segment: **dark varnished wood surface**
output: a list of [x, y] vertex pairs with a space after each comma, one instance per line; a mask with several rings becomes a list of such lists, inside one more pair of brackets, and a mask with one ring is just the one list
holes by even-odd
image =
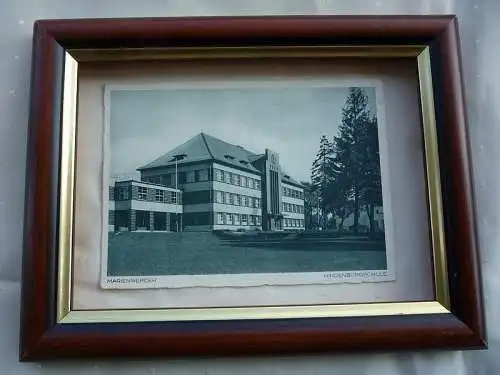
[[[29, 133], [23, 272], [20, 360], [27, 361], [65, 357], [139, 356], [212, 356], [374, 350], [402, 350], [432, 348], [482, 348], [486, 347], [478, 267], [466, 129], [455, 18], [451, 16], [321, 17], [266, 17], [143, 19], [47, 20], [36, 22], [34, 34]], [[61, 49], [108, 47], [228, 45], [232, 46], [281, 44], [298, 45], [331, 43], [340, 44], [365, 43], [384, 44], [389, 43], [425, 43], [432, 46], [431, 55], [433, 61], [441, 172], [443, 183], [444, 209], [452, 307], [452, 314], [381, 317], [248, 321], [57, 325], [55, 321], [57, 212], [59, 110], [61, 74], [55, 67], [59, 65]]]

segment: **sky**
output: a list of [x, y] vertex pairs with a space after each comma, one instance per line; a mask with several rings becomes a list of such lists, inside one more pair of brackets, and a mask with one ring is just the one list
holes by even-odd
[[[303, 87], [279, 88], [167, 89], [135, 90], [131, 89], [112, 91], [110, 97], [111, 176], [126, 175], [134, 172], [136, 168], [153, 160], [198, 134], [203, 132], [227, 142], [239, 145], [255, 153], [262, 153], [268, 148], [279, 153], [281, 166], [293, 179], [310, 182], [311, 166], [319, 147], [319, 142], [322, 135], [332, 138], [337, 132], [341, 119], [341, 111], [348, 91], [346, 87]], [[375, 88], [364, 88], [369, 100], [369, 110], [375, 114]]]

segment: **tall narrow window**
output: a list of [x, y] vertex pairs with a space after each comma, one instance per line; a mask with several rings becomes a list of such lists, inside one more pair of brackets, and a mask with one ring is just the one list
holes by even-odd
[[217, 213], [217, 224], [224, 224], [224, 213]]
[[147, 188], [145, 187], [139, 186], [138, 189], [138, 199], [141, 200], [146, 200], [147, 198]]
[[215, 180], [221, 182], [223, 181], [223, 173], [222, 171], [218, 169], [214, 169], [215, 173]]
[[221, 191], [216, 191], [215, 194], [215, 199], [216, 203], [223, 203], [223, 195]]

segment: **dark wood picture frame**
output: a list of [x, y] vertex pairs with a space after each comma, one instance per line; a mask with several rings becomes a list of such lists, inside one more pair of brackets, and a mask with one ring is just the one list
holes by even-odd
[[[329, 352], [334, 351], [436, 349], [486, 349], [486, 336], [483, 315], [467, 132], [467, 127], [462, 84], [457, 19], [451, 16], [358, 16], [193, 18], [40, 20], [36, 22], [34, 29], [29, 128], [23, 269], [20, 361], [76, 357], [133, 357], [209, 355], [214, 356]], [[263, 47], [272, 45], [291, 46], [337, 45], [350, 46], [361, 45], [424, 45], [429, 47], [431, 64], [441, 179], [444, 228], [446, 235], [446, 259], [451, 312], [444, 314], [428, 314], [352, 317], [201, 321], [60, 324], [57, 320], [58, 275], [59, 201], [61, 146], [61, 98], [64, 52], [70, 50], [131, 48], [243, 46]]]

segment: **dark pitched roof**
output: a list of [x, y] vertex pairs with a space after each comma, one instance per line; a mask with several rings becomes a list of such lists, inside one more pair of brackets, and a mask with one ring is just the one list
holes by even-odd
[[175, 157], [182, 154], [182, 159], [177, 163], [181, 164], [209, 160], [214, 160], [256, 173], [261, 172], [253, 166], [252, 162], [258, 155], [247, 150], [240, 146], [234, 145], [208, 135], [204, 133], [200, 133], [172, 150], [138, 169], [141, 170], [175, 165]]
[[281, 168], [282, 179], [281, 180], [286, 183], [297, 186], [298, 187], [303, 187], [303, 184], [294, 179], [283, 170], [283, 168]]
[[[171, 166], [175, 165], [175, 157], [181, 155], [182, 159], [178, 161], [179, 165], [186, 163], [213, 160], [255, 173], [262, 173], [252, 164], [257, 160], [264, 156], [264, 154], [256, 154], [238, 145], [234, 145], [204, 133], [200, 133], [167, 153], [147, 164], [138, 168], [139, 171], [146, 169]], [[283, 176], [282, 181], [299, 186], [303, 185], [292, 178], [282, 169]]]

